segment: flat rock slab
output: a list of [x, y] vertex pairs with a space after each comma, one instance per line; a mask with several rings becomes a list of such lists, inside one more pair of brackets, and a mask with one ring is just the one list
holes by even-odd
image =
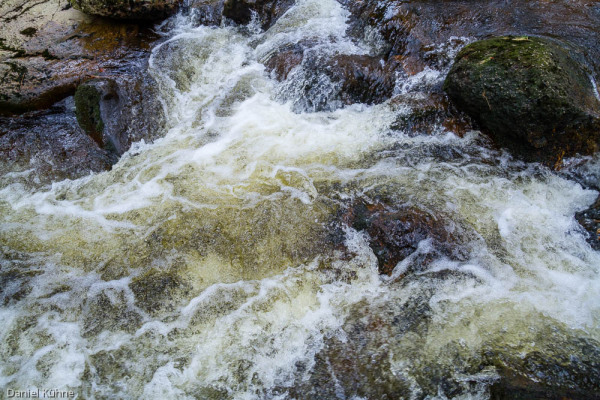
[[157, 37], [149, 27], [129, 22], [117, 22], [88, 16], [72, 8], [67, 0], [7, 0], [0, 7], [0, 23], [3, 28], [0, 32], [0, 114], [8, 114], [46, 108], [74, 92], [80, 82], [94, 76], [129, 73], [138, 70], [144, 66], [151, 49], [151, 44]]

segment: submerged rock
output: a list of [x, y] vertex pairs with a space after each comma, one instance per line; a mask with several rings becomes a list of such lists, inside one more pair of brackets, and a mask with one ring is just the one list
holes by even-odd
[[152, 313], [172, 308], [176, 302], [177, 296], [186, 294], [190, 291], [191, 287], [180, 277], [174, 272], [162, 271], [153, 269], [137, 277], [133, 278], [130, 287], [135, 295], [135, 302], [137, 306], [146, 311]]
[[191, 0], [189, 3], [189, 9], [194, 13], [194, 17], [195, 22], [201, 25], [212, 26], [218, 26], [221, 24], [223, 17], [223, 12], [225, 0]]
[[[339, 107], [360, 103], [369, 105], [382, 103], [391, 97], [395, 87], [398, 64], [392, 61], [385, 63], [380, 57], [352, 54], [342, 54], [331, 56], [324, 56], [313, 53], [310, 48], [314, 43], [297, 43], [283, 47], [267, 58], [264, 64], [273, 77], [281, 81], [285, 81], [289, 78], [297, 81], [298, 90], [305, 95], [300, 96], [306, 103], [302, 109], [313, 111], [332, 110]], [[302, 72], [297, 76], [289, 76], [295, 68], [301, 68]]]
[[228, 18], [239, 24], [248, 24], [252, 19], [255, 14], [263, 30], [266, 30], [271, 26], [290, 8], [294, 5], [295, 0], [225, 0], [223, 12], [223, 16]]
[[175, 12], [180, 2], [179, 0], [70, 0], [71, 5], [76, 9], [88, 14], [117, 19], [138, 20], [156, 20], [164, 18]]
[[599, 196], [595, 203], [588, 209], [582, 212], [576, 214], [576, 218], [580, 224], [588, 233], [588, 241], [594, 250], [600, 251], [600, 198]]
[[590, 154], [598, 150], [600, 143], [600, 103], [596, 97], [588, 75], [578, 63], [571, 58], [567, 50], [553, 41], [532, 37], [502, 37], [472, 43], [459, 53], [444, 85], [445, 90], [456, 104], [473, 118], [501, 145], [507, 147], [516, 154], [528, 160], [555, 163], [563, 157], [578, 154]]
[[555, 334], [551, 334], [555, 341], [540, 339], [542, 349], [517, 356], [516, 352], [506, 349], [502, 349], [487, 353], [485, 357], [486, 362], [494, 365], [500, 378], [490, 387], [490, 399], [495, 400], [560, 400], [564, 399], [579, 400], [600, 400], [600, 394], [596, 391], [600, 384], [600, 344], [594, 340], [581, 338], [562, 338]]
[[91, 337], [96, 336], [101, 332], [105, 330], [116, 331], [122, 331], [132, 333], [138, 329], [142, 322], [142, 316], [134, 310], [127, 304], [127, 300], [121, 292], [111, 291], [106, 291], [90, 297], [85, 302], [83, 308], [84, 312], [83, 319], [83, 337]]
[[[290, 391], [291, 397], [304, 399], [345, 398], [393, 399], [404, 398], [489, 398], [495, 400], [522, 399], [579, 400], [600, 398], [597, 388], [600, 383], [599, 343], [570, 328], [547, 325], [549, 320], [538, 321], [536, 315], [529, 315], [531, 321], [521, 321], [526, 328], [521, 332], [509, 323], [504, 326], [505, 331], [488, 333], [492, 338], [478, 336], [483, 342], [481, 348], [468, 348], [461, 339], [454, 339], [452, 329], [445, 333], [436, 322], [435, 298], [440, 292], [434, 287], [460, 285], [469, 276], [457, 271], [439, 271], [403, 281], [402, 295], [376, 303], [360, 302], [353, 306], [340, 330], [325, 340], [309, 368], [303, 364], [297, 365], [297, 380]], [[470, 318], [463, 315], [461, 322], [468, 326], [477, 326], [477, 316]]]
[[345, 216], [346, 223], [354, 229], [368, 233], [370, 246], [378, 260], [379, 273], [387, 275], [391, 275], [397, 264], [416, 253], [421, 243], [430, 239], [432, 249], [425, 250], [419, 257], [417, 264], [425, 264], [438, 254], [456, 260], [466, 260], [468, 256], [468, 250], [460, 246], [463, 241], [463, 233], [457, 225], [442, 217], [415, 206], [408, 206], [395, 209], [390, 209], [379, 203], [373, 204], [359, 202], [351, 207]]

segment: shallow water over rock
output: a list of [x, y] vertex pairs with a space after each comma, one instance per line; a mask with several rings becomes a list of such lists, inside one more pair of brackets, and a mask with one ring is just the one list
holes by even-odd
[[[340, 86], [325, 73], [311, 75], [303, 60], [278, 81], [263, 64], [273, 52], [304, 40], [312, 43], [308, 51], [324, 57], [377, 54], [377, 43], [347, 36], [350, 13], [334, 0], [300, 0], [266, 32], [255, 21], [248, 27], [197, 27], [193, 17], [175, 16], [170, 37], [154, 48], [148, 65], [167, 113], [165, 136], [152, 143], [137, 143], [109, 170], [74, 180], [56, 182], [42, 190], [28, 180], [4, 173], [0, 190], [1, 299], [0, 386], [3, 390], [33, 387], [72, 389], [82, 398], [214, 399], [509, 398], [506, 393], [524, 393], [524, 397], [551, 393], [572, 398], [593, 398], [600, 382], [597, 355], [600, 350], [600, 254], [591, 248], [574, 216], [594, 202], [598, 194], [538, 164], [526, 164], [493, 147], [480, 132], [446, 124], [452, 113], [431, 99], [438, 92], [449, 65], [397, 76], [391, 99], [372, 105], [335, 103]], [[357, 204], [382, 204], [401, 225], [395, 232], [413, 234], [399, 258], [380, 275], [377, 248], [373, 243], [389, 226], [384, 218], [368, 229], [347, 218]], [[470, 39], [448, 41], [441, 51], [453, 54]], [[415, 222], [435, 226], [435, 232], [405, 226]], [[333, 105], [320, 112], [310, 107], [317, 102]]]

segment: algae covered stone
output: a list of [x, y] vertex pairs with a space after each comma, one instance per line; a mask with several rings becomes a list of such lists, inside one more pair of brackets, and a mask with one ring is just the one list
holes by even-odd
[[104, 122], [102, 118], [100, 109], [101, 93], [97, 87], [91, 84], [84, 84], [79, 86], [75, 94], [75, 100], [77, 121], [83, 130], [90, 135], [101, 147], [103, 144], [103, 140]]
[[135, 301], [136, 305], [147, 312], [152, 313], [166, 309], [172, 309], [177, 301], [177, 297], [189, 293], [191, 288], [189, 284], [185, 282], [183, 278], [173, 271], [167, 271], [152, 269], [137, 277], [133, 278], [130, 287], [135, 296]]
[[591, 154], [598, 150], [600, 139], [600, 104], [596, 96], [590, 77], [580, 62], [576, 61], [565, 46], [555, 41], [543, 38], [506, 36], [476, 42], [464, 48], [458, 55], [444, 85], [444, 89], [453, 101], [476, 121], [499, 145], [509, 148], [514, 154], [527, 160], [554, 163], [563, 157], [579, 154]]

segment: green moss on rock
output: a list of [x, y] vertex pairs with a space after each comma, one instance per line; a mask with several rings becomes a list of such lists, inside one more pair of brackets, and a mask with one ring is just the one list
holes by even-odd
[[600, 137], [599, 121], [600, 107], [588, 75], [580, 64], [571, 57], [567, 49], [552, 40], [542, 38], [505, 36], [476, 42], [466, 47], [458, 54], [456, 61], [445, 82], [444, 88], [452, 100], [500, 144], [526, 160], [554, 163], [567, 155], [590, 154], [598, 150]]
[[90, 84], [84, 84], [79, 86], [75, 94], [76, 115], [78, 123], [84, 131], [90, 135], [101, 147], [103, 144], [103, 139], [104, 123], [102, 119], [100, 106], [101, 94], [99, 90], [94, 86]]

